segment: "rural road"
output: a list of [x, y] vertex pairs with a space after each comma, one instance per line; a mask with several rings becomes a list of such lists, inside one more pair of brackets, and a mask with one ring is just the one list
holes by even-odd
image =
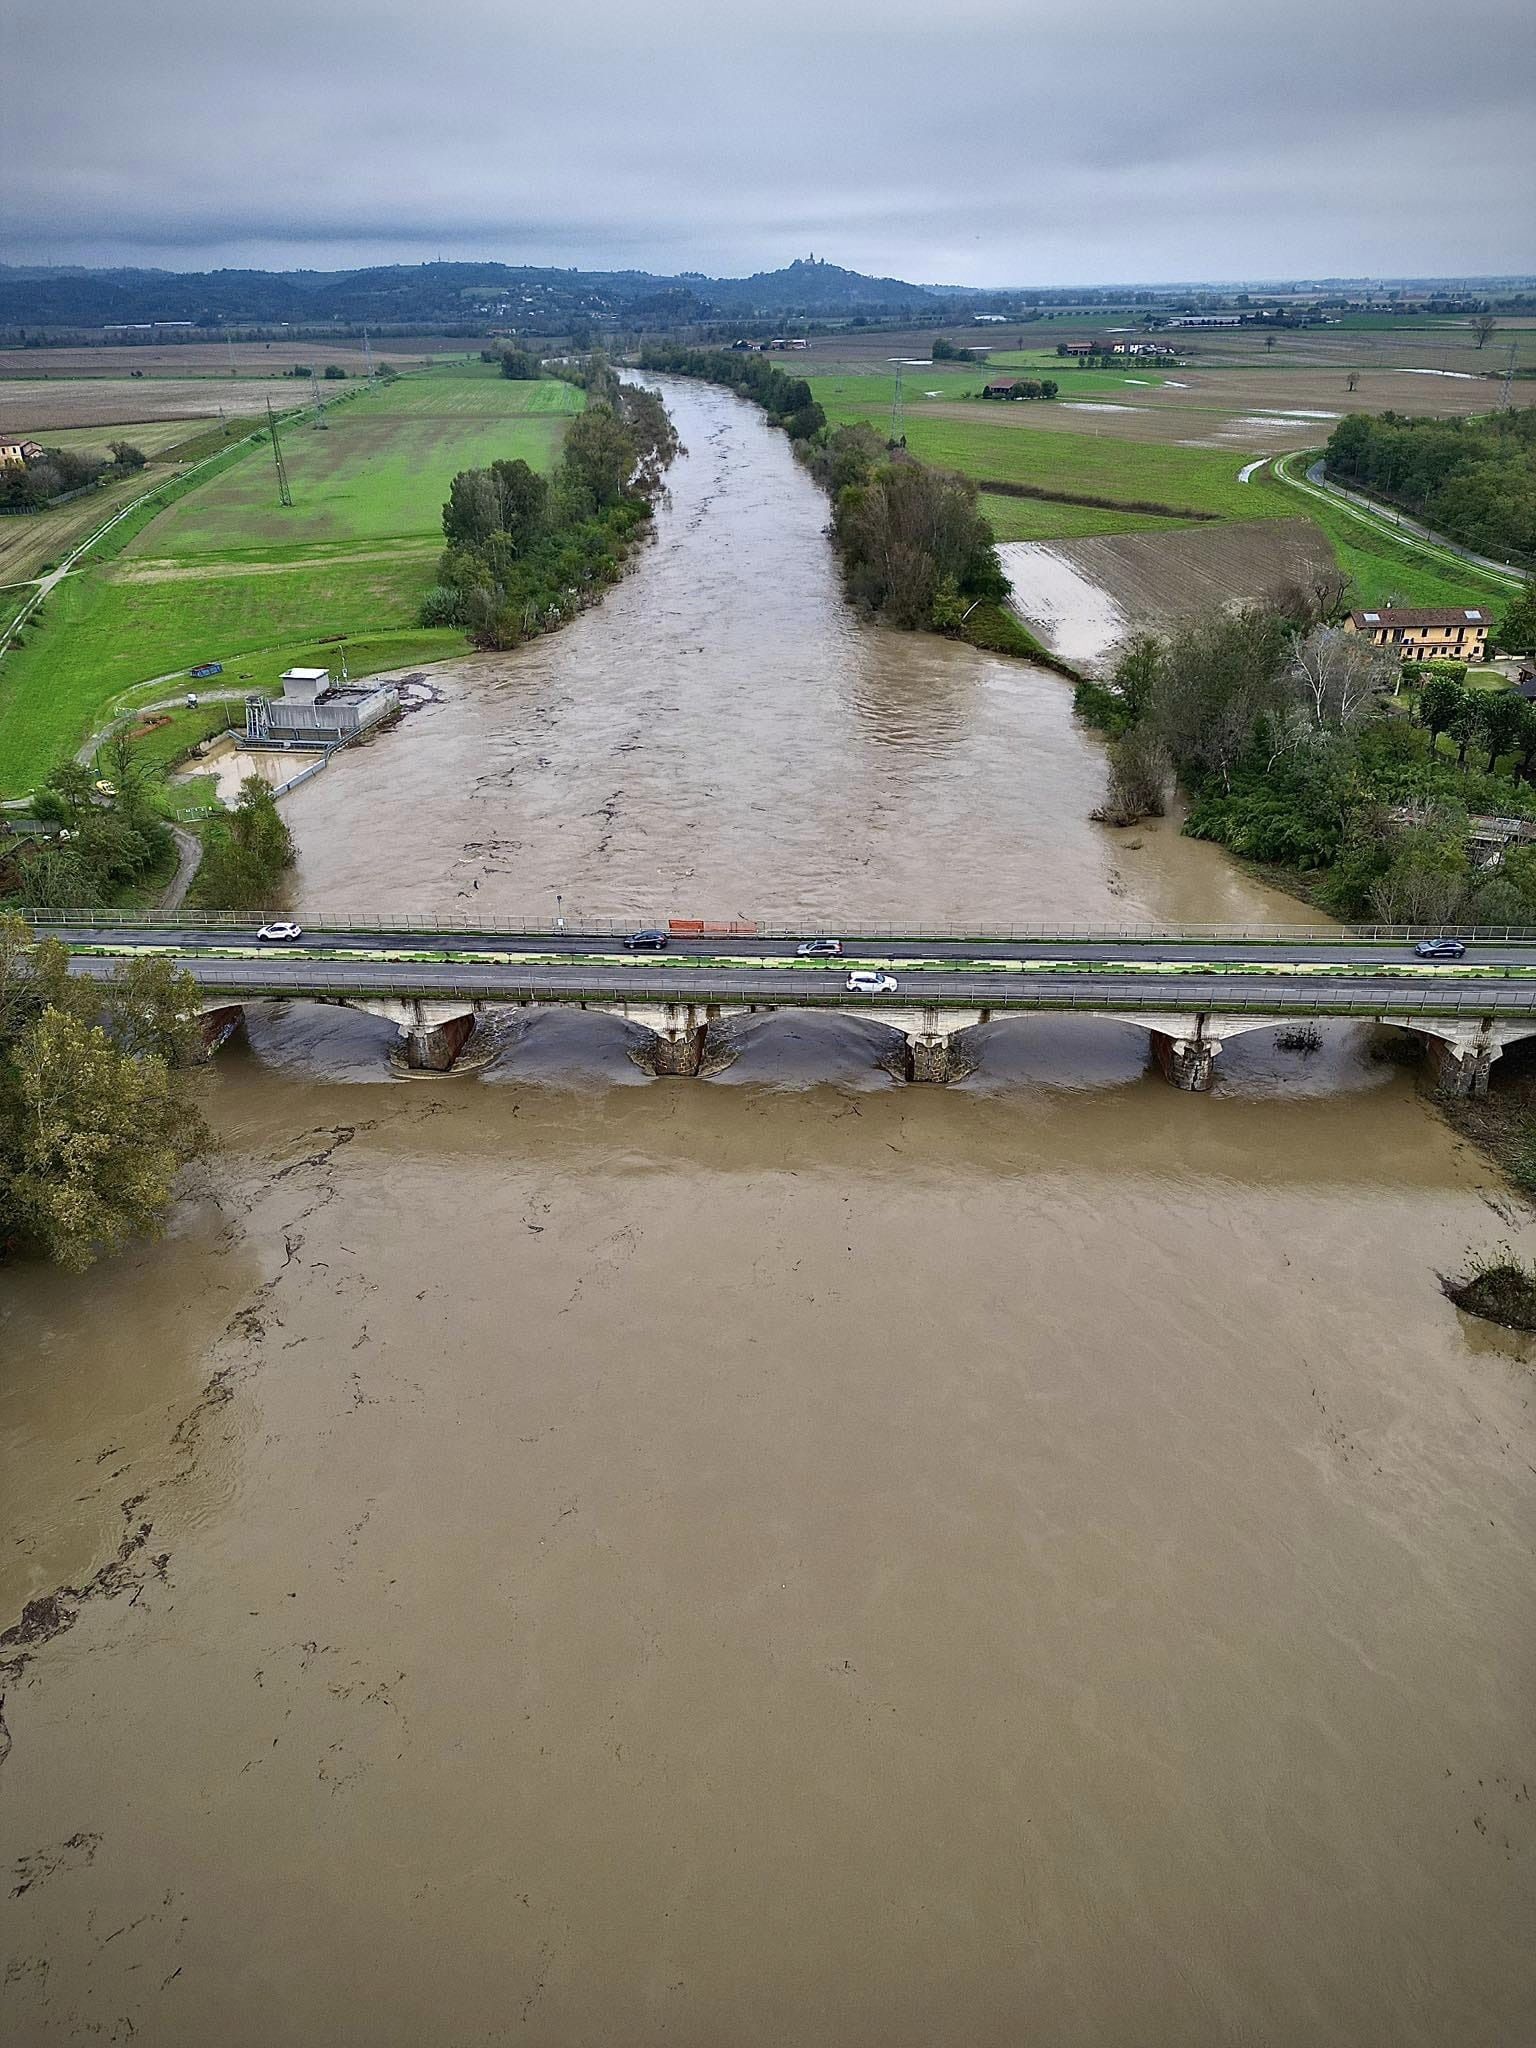
[[1274, 473], [1283, 482], [1306, 495], [1325, 497], [1348, 505], [1383, 532], [1400, 538], [1408, 536], [1428, 548], [1439, 551], [1453, 563], [1467, 563], [1517, 590], [1526, 581], [1524, 573], [1508, 565], [1470, 551], [1405, 515], [1400, 515], [1364, 496], [1325, 480], [1323, 460], [1316, 461], [1307, 468], [1305, 481], [1288, 472], [1283, 459], [1275, 463]]

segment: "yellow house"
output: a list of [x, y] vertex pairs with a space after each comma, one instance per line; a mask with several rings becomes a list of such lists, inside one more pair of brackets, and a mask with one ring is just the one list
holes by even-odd
[[1346, 621], [1346, 630], [1366, 634], [1376, 646], [1392, 647], [1403, 661], [1439, 659], [1469, 662], [1485, 661], [1491, 618], [1487, 610], [1474, 608], [1389, 608], [1354, 611]]
[[0, 442], [0, 467], [22, 467], [41, 458], [44, 452], [40, 445], [30, 441]]

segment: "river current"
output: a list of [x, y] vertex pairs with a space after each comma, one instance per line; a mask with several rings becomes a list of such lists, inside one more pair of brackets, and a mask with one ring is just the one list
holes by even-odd
[[[77, 1280], [25, 1266], [0, 1273], [0, 1413], [8, 1509], [0, 1626], [59, 1587], [64, 1630], [10, 1653], [0, 1736], [0, 2032], [17, 2044], [136, 2039], [175, 2048], [484, 2043], [1056, 2048], [1501, 2048], [1529, 2037], [1536, 1990], [1532, 1724], [1534, 1383], [1528, 1345], [1461, 1318], [1436, 1285], [1471, 1245], [1532, 1242], [1528, 1214], [1360, 1030], [1331, 1027], [1313, 1054], [1233, 1040], [1208, 1098], [1168, 1088], [1129, 1027], [1043, 1019], [990, 1026], [980, 1071], [949, 1089], [898, 1086], [876, 1065], [876, 1031], [803, 1013], [752, 1024], [735, 1064], [708, 1081], [648, 1080], [611, 1019], [539, 1016], [477, 1075], [402, 1079], [373, 1019], [300, 1005], [257, 1009], [205, 1082], [222, 1150], [194, 1180], [167, 1236]], [[546, 642], [439, 674], [442, 698], [295, 793], [296, 909], [648, 919], [683, 914], [939, 924], [1290, 922], [1297, 910], [1168, 826], [1114, 836], [1088, 823], [1103, 768], [1057, 677], [953, 645], [859, 627], [838, 595], [820, 498], [754, 411], [707, 387], [667, 391], [686, 446], [655, 541], [605, 604]]]

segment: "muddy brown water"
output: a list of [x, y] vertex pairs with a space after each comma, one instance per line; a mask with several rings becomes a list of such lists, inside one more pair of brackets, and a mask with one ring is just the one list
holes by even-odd
[[[1181, 1096], [1148, 1071], [1142, 1034], [1064, 1019], [995, 1026], [979, 1074], [951, 1090], [900, 1089], [875, 1066], [875, 1031], [807, 1015], [760, 1023], [715, 1081], [649, 1082], [605, 1019], [545, 1015], [473, 1079], [399, 1080], [371, 1019], [298, 1005], [259, 1012], [207, 1077], [222, 1153], [190, 1187], [169, 1236], [79, 1280], [24, 1267], [0, 1278], [6, 1617], [61, 1587], [64, 1631], [9, 1654], [0, 1790], [6, 2040], [291, 2043], [1081, 2044], [1086, 2048], [1517, 2043], [1532, 2011], [1532, 1373], [1526, 1344], [1464, 1321], [1433, 1280], [1473, 1242], [1531, 1240], [1525, 1213], [1358, 1032], [1333, 1028], [1310, 1057], [1237, 1040], [1210, 1098]], [[445, 679], [445, 700], [297, 794], [301, 903], [535, 909], [548, 890], [590, 914], [808, 907], [816, 916], [1289, 917], [1204, 848], [1151, 832], [1137, 851], [1082, 822], [1101, 770], [1053, 679], [951, 648], [856, 632], [838, 605], [819, 533], [824, 511], [755, 416], [722, 395], [684, 389], [675, 405], [689, 447], [658, 542], [635, 577], [558, 641]]]

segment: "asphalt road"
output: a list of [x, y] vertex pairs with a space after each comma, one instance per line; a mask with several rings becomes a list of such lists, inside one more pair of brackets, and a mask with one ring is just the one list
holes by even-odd
[[[1293, 940], [1244, 936], [1211, 940], [1157, 936], [1073, 938], [864, 938], [844, 937], [845, 959], [821, 963], [815, 971], [823, 976], [853, 963], [892, 961], [1136, 962], [1258, 965], [1276, 961], [1354, 966], [1377, 975], [1420, 966], [1408, 941], [1366, 941], [1354, 938]], [[313, 958], [341, 952], [561, 955], [586, 961], [608, 958], [628, 962], [627, 973], [673, 963], [730, 959], [791, 960], [795, 940], [719, 935], [701, 938], [673, 938], [664, 953], [633, 955], [624, 947], [624, 934], [524, 932], [492, 929], [332, 927], [307, 926], [298, 950]], [[48, 925], [39, 931], [73, 946], [174, 948], [188, 954], [256, 945], [255, 928], [203, 927], [147, 922], [130, 925]], [[1536, 942], [1469, 943], [1465, 966], [1536, 968]], [[273, 945], [270, 956], [281, 957], [287, 949]]]
[[[628, 966], [613, 962], [579, 965], [462, 961], [442, 964], [269, 956], [258, 959], [213, 960], [190, 954], [181, 963], [202, 987], [234, 998], [375, 995], [478, 1001], [743, 1003], [770, 1006], [1049, 1008], [1138, 1009], [1312, 1014], [1342, 1011], [1536, 1016], [1536, 981], [1474, 980], [1451, 973], [1426, 981], [1357, 973], [1311, 977], [1092, 972], [993, 971], [968, 973], [962, 968], [903, 969], [894, 995], [857, 995], [846, 992], [841, 971], [812, 968], [704, 968], [647, 960]], [[82, 954], [74, 971], [99, 977], [113, 971], [112, 959]]]

